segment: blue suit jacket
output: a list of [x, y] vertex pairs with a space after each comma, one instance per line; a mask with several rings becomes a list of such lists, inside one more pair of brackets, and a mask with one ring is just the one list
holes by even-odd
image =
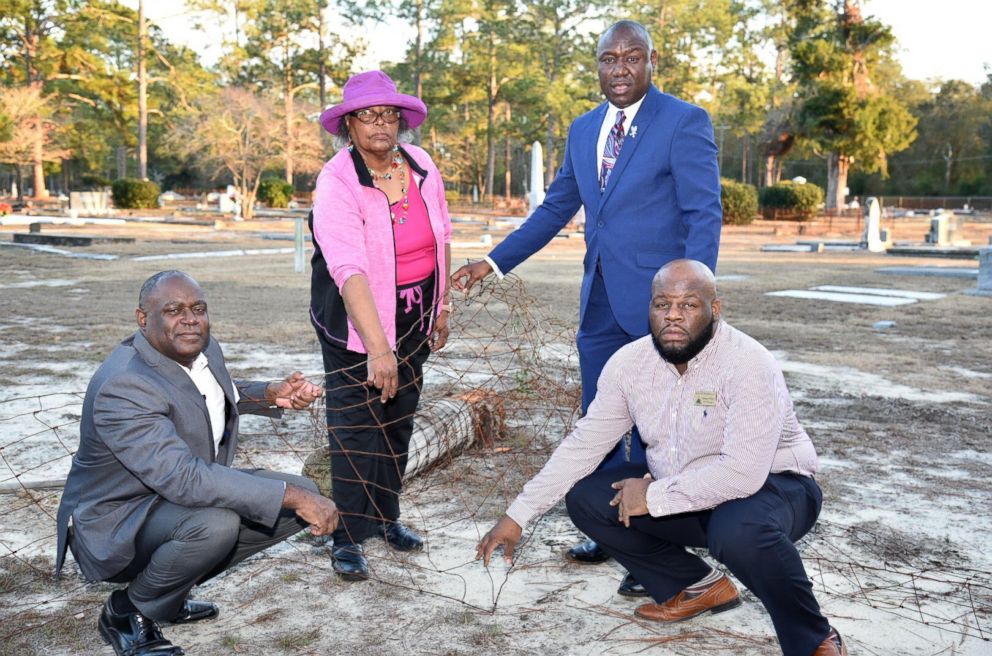
[[722, 218], [717, 149], [709, 116], [704, 110], [650, 87], [632, 123], [604, 192], [599, 191], [597, 141], [608, 106], [607, 102], [576, 119], [570, 128], [563, 162], [542, 203], [523, 224], [488, 254], [504, 274], [548, 243], [583, 205], [586, 213], [585, 238], [587, 247], [580, 301], [580, 325], [588, 303], [596, 262], [600, 261], [609, 303], [619, 324], [629, 335], [647, 335], [651, 280], [661, 266], [674, 259], [689, 258], [701, 261], [715, 271]]

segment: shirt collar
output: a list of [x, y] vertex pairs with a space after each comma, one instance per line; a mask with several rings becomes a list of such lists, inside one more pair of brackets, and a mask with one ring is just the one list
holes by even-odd
[[207, 358], [203, 352], [200, 353], [189, 368], [177, 362], [178, 365], [188, 373], [192, 374], [200, 372], [208, 368], [209, 363]]
[[625, 125], [629, 126], [644, 100], [647, 94], [646, 94], [640, 98], [640, 99], [624, 108], [617, 107], [610, 102], [608, 102], [608, 116], [615, 119], [617, 111], [623, 111], [625, 116]]

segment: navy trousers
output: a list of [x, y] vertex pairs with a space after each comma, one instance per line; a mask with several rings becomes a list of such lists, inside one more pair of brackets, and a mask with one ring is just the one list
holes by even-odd
[[[610, 306], [601, 273], [597, 266], [586, 310], [577, 333], [576, 342], [579, 356], [582, 391], [582, 414], [586, 412], [596, 393], [598, 379], [607, 361], [618, 349], [644, 336], [628, 334], [617, 322]], [[604, 459], [599, 468], [606, 470], [613, 469], [628, 462], [622, 441]], [[645, 465], [646, 461], [643, 444], [635, 428], [632, 435], [629, 462]], [[643, 312], [649, 312], [646, 306]]]
[[684, 547], [704, 547], [761, 601], [771, 616], [783, 653], [787, 656], [811, 656], [830, 630], [813, 595], [812, 586], [794, 544], [814, 526], [822, 504], [822, 493], [812, 478], [790, 473], [770, 475], [761, 489], [752, 496], [725, 502], [711, 510], [655, 518], [648, 515], [633, 518], [629, 529], [619, 521], [617, 509], [608, 503], [616, 495], [611, 485], [618, 480], [643, 477], [647, 466], [630, 463], [617, 469], [597, 471], [577, 483], [565, 498], [571, 521], [628, 570], [646, 588], [656, 602], [663, 603], [708, 574], [711, 566]]

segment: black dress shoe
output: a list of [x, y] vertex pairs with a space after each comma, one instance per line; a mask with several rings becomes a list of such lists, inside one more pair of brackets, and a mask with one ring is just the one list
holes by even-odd
[[381, 526], [381, 534], [388, 545], [397, 550], [402, 551], [418, 551], [423, 549], [423, 539], [398, 520]]
[[170, 621], [174, 624], [182, 624], [214, 619], [219, 616], [219, 609], [217, 605], [211, 602], [191, 600], [187, 599], [177, 615]]
[[582, 563], [603, 563], [611, 557], [602, 550], [596, 542], [592, 540], [587, 540], [567, 550], [566, 557], [572, 561]]
[[332, 562], [334, 571], [343, 579], [349, 581], [363, 581], [369, 578], [368, 562], [365, 557], [362, 545], [354, 543], [344, 543], [339, 545], [335, 544], [332, 548]]
[[156, 623], [139, 612], [119, 614], [113, 612], [109, 598], [98, 620], [98, 630], [104, 641], [112, 646], [117, 656], [183, 656], [186, 652], [165, 639]]
[[641, 584], [628, 572], [621, 583], [617, 591], [620, 595], [627, 597], [645, 597], [649, 595], [643, 585]]

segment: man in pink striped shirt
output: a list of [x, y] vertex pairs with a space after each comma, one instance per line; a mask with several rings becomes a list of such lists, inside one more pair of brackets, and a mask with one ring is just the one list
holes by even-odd
[[[821, 613], [795, 544], [815, 524], [823, 497], [813, 477], [817, 469], [816, 451], [796, 416], [780, 367], [765, 347], [721, 320], [714, 276], [702, 262], [680, 259], [662, 267], [654, 278], [649, 309], [651, 334], [620, 349], [604, 367], [592, 406], [478, 546], [477, 554], [487, 565], [495, 548], [501, 545], [509, 563], [525, 525], [564, 498], [572, 521], [641, 582], [656, 601], [636, 608], [635, 614], [644, 619], [671, 622], [728, 610], [741, 603], [733, 582], [684, 547], [703, 547], [761, 600], [771, 617], [786, 656], [834, 656], [848, 653], [845, 644]], [[636, 424], [646, 445], [647, 466], [630, 463], [624, 468], [596, 472], [597, 465], [626, 431]]]

